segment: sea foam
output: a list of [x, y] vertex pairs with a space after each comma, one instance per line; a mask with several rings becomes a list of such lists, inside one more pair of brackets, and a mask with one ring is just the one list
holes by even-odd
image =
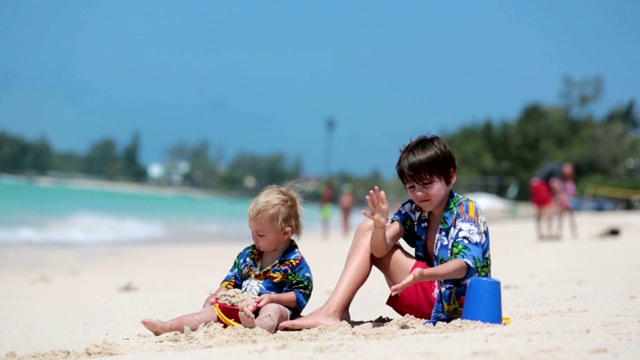
[[0, 228], [0, 243], [12, 243], [16, 244], [35, 243], [74, 243], [78, 244], [105, 243], [115, 243], [150, 240], [168, 236], [167, 228], [162, 222], [145, 220], [129, 217], [120, 217], [87, 212], [83, 212], [55, 220], [49, 220], [40, 225], [32, 224], [28, 226], [6, 227]]

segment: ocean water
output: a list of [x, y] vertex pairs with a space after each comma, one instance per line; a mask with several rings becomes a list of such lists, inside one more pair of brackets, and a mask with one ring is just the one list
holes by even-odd
[[[111, 243], [191, 241], [251, 241], [247, 220], [247, 212], [251, 198], [232, 198], [215, 195], [194, 195], [175, 193], [142, 191], [133, 189], [107, 189], [76, 187], [55, 181], [45, 184], [10, 176], [0, 176], [0, 244], [106, 244]], [[319, 211], [316, 204], [305, 202], [305, 231], [319, 230]]]

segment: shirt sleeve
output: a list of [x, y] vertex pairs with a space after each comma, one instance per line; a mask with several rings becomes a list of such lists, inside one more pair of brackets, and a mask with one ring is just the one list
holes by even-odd
[[246, 249], [237, 255], [237, 256], [232, 266], [229, 271], [225, 277], [222, 281], [220, 286], [227, 289], [241, 288], [242, 286], [241, 272], [242, 260], [246, 257], [245, 255]]
[[402, 225], [404, 232], [402, 237], [405, 241], [410, 247], [415, 248], [419, 237], [416, 231], [416, 216], [413, 204], [414, 204], [410, 199], [400, 206], [398, 210], [393, 216], [391, 220], [393, 222], [398, 222]]
[[294, 315], [300, 315], [302, 311], [306, 306], [310, 298], [313, 288], [313, 281], [311, 271], [305, 259], [300, 255], [299, 260], [295, 266], [288, 275], [287, 280], [287, 284], [283, 292], [293, 291], [295, 294], [297, 302], [297, 308], [294, 312]]
[[463, 280], [466, 280], [477, 275], [486, 276], [485, 271], [485, 267], [490, 266], [487, 262], [488, 259], [486, 255], [489, 243], [488, 234], [486, 230], [486, 223], [481, 215], [471, 217], [467, 216], [458, 219], [455, 230], [456, 232], [451, 249], [451, 260], [456, 259], [463, 260], [469, 267], [466, 275]]

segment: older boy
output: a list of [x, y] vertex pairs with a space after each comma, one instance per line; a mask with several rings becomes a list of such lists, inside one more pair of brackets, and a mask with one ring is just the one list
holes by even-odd
[[[295, 320], [281, 323], [279, 329], [296, 329], [309, 328], [321, 325], [330, 326], [345, 320], [350, 321], [349, 306], [355, 295], [366, 280], [373, 265], [382, 271], [391, 287], [391, 295], [387, 303], [401, 314], [409, 314], [434, 321], [448, 321], [461, 316], [468, 282], [474, 276], [490, 276], [489, 232], [485, 219], [476, 203], [455, 193], [452, 188], [456, 180], [457, 168], [455, 157], [444, 139], [436, 136], [421, 136], [406, 146], [402, 151], [396, 167], [399, 178], [405, 186], [410, 197], [400, 208], [389, 222], [389, 207], [385, 193], [377, 187], [370, 191], [367, 201], [370, 212], [362, 211], [366, 218], [357, 229], [342, 273], [335, 288], [324, 305], [309, 315]], [[415, 248], [415, 255], [408, 254], [398, 243], [402, 237], [410, 247]]]

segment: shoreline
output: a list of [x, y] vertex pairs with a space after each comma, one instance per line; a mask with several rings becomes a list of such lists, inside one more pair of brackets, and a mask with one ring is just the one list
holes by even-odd
[[[149, 194], [171, 196], [212, 197], [220, 197], [250, 199], [250, 196], [235, 196], [230, 194], [184, 186], [159, 185], [155, 184], [83, 178], [44, 176], [31, 176], [0, 173], [0, 180], [18, 181], [18, 182], [35, 184], [41, 186], [57, 186], [75, 189], [95, 190], [108, 192]], [[516, 218], [533, 216], [535, 210], [532, 204], [527, 201], [518, 201], [508, 206], [501, 204], [498, 208], [484, 207], [480, 206], [488, 219], [501, 218]], [[366, 208], [366, 203], [363, 202], [360, 206], [356, 206], [352, 213], [352, 217], [359, 214], [359, 209]], [[335, 212], [336, 214], [340, 211], [336, 206]], [[309, 202], [318, 205], [318, 201]]]
[[184, 186], [168, 186], [145, 183], [84, 178], [45, 176], [33, 176], [19, 175], [0, 173], [0, 180], [4, 179], [30, 183], [42, 186], [58, 186], [81, 189], [97, 190], [111, 192], [121, 192], [128, 193], [132, 192], [139, 193], [146, 193], [166, 195], [170, 196], [181, 195], [198, 197], [225, 196], [232, 197], [229, 195], [225, 195], [221, 193]]

